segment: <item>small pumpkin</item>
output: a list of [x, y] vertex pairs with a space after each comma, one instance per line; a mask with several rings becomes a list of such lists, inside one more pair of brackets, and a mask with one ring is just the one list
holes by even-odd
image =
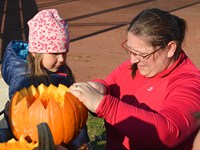
[[58, 145], [62, 143], [68, 143], [74, 139], [78, 134], [85, 124], [88, 116], [87, 108], [73, 95], [69, 92], [67, 87], [61, 84], [57, 87], [51, 84], [48, 86], [43, 85], [45, 84], [40, 84], [37, 88], [32, 85], [30, 87], [21, 89], [20, 91], [16, 91], [11, 101], [11, 106], [9, 112], [9, 122], [13, 133], [15, 137], [19, 140], [21, 136], [24, 137], [30, 141], [38, 142], [37, 124], [43, 122], [47, 123], [52, 133], [54, 140], [55, 144]]
[[55, 146], [52, 134], [49, 128], [47, 123], [41, 123], [37, 125], [37, 127], [39, 138], [37, 143], [34, 142], [28, 143], [22, 136], [19, 141], [16, 141], [14, 138], [8, 141], [9, 142], [0, 143], [0, 150], [65, 150], [67, 149], [63, 147], [58, 145], [59, 146]]
[[21, 137], [19, 141], [17, 141], [13, 138], [10, 140], [6, 142], [2, 143], [0, 143], [0, 150], [34, 150], [38, 145], [38, 144], [34, 142], [28, 143], [25, 139]]

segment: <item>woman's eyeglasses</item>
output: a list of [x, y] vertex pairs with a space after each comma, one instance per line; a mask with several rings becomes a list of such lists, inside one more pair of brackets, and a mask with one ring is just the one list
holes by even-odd
[[125, 50], [129, 52], [130, 55], [138, 56], [143, 59], [145, 60], [149, 59], [151, 55], [155, 53], [161, 49], [165, 47], [164, 46], [159, 48], [148, 54], [144, 55], [139, 54], [132, 51], [127, 45], [127, 40], [125, 40], [121, 45]]

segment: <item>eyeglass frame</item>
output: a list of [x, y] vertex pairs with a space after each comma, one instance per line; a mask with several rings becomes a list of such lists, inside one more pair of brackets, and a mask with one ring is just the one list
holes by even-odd
[[148, 54], [144, 55], [144, 56], [133, 52], [124, 46], [125, 43], [127, 43], [127, 40], [125, 40], [125, 41], [121, 43], [121, 46], [127, 51], [131, 54], [133, 54], [135, 56], [140, 56], [141, 57], [145, 60], [149, 59], [151, 56], [153, 54], [165, 47], [166, 46], [163, 46], [159, 48]]

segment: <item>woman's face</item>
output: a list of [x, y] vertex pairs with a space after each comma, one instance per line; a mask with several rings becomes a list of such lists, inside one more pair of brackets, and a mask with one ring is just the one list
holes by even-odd
[[48, 70], [52, 72], [54, 72], [58, 71], [58, 70], [62, 65], [66, 63], [67, 56], [67, 52], [63, 53], [55, 53], [43, 54], [42, 63], [43, 67]]
[[174, 61], [169, 53], [168, 46], [164, 47], [154, 47], [149, 44], [148, 45], [147, 38], [143, 37], [140, 37], [136, 36], [129, 32], [127, 38], [127, 45], [130, 57], [131, 64], [137, 64], [137, 67], [141, 74], [146, 77], [152, 77], [166, 69], [174, 63]]

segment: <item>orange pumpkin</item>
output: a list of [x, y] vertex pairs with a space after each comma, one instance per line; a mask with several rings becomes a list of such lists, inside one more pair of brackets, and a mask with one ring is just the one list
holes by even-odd
[[16, 141], [14, 138], [6, 142], [2, 143], [0, 143], [0, 150], [67, 150], [66, 148], [60, 145], [55, 146], [53, 139], [52, 134], [48, 126], [49, 125], [45, 123], [41, 123], [37, 125], [38, 135], [39, 133], [39, 138], [37, 143], [33, 142], [30, 143], [26, 141], [22, 136], [19, 141]]
[[3, 150], [34, 150], [38, 145], [38, 143], [33, 143], [35, 142], [29, 143], [23, 138], [20, 138], [19, 142], [18, 140], [17, 142], [14, 138], [8, 141], [9, 142], [0, 143], [0, 149]]
[[48, 87], [41, 83], [36, 89], [32, 84], [30, 87], [21, 89], [21, 90], [16, 92], [13, 97], [11, 101], [11, 106], [9, 112], [9, 122], [14, 135], [19, 140], [21, 136], [27, 139], [31, 139], [28, 141], [33, 141], [38, 142], [37, 124], [43, 122], [47, 123], [51, 131], [56, 145], [63, 143], [68, 143], [74, 139], [83, 127], [85, 125], [88, 115], [86, 107], [73, 95], [69, 92], [67, 87], [61, 84], [57, 87], [52, 84]]

